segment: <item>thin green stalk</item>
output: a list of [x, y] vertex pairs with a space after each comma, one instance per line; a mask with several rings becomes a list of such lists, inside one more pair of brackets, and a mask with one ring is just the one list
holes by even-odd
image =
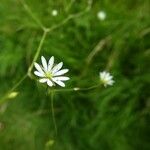
[[44, 42], [47, 34], [47, 32], [45, 29], [40, 42], [35, 55], [31, 64], [28, 70], [28, 75], [30, 76], [32, 70], [34, 65], [34, 63], [37, 59], [39, 55]]
[[54, 93], [55, 92], [51, 91], [51, 107], [52, 117], [54, 125], [56, 135], [57, 137], [57, 127], [55, 118], [54, 105]]
[[65, 89], [54, 89], [51, 91], [56, 92], [63, 92], [76, 91], [87, 91], [95, 89], [99, 87], [100, 87], [101, 84], [97, 84], [99, 85], [95, 85], [90, 87], [82, 88], [78, 87]]
[[71, 14], [59, 23], [49, 28], [47, 28], [48, 32], [50, 32], [62, 26], [72, 19], [80, 17], [86, 13], [90, 10], [93, 2], [93, 0], [89, 0], [88, 7], [87, 5], [86, 9], [75, 14]]
[[35, 16], [29, 6], [26, 4], [24, 0], [20, 0], [20, 2], [21, 2], [23, 6], [26, 11], [37, 24], [38, 25], [42, 28], [43, 32], [45, 28], [41, 21]]

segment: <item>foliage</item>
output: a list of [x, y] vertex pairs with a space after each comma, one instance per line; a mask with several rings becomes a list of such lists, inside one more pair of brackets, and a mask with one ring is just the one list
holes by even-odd
[[[8, 99], [0, 107], [0, 150], [41, 150], [45, 149], [64, 150], [96, 150], [100, 149], [105, 150], [150, 150], [150, 128], [149, 124], [150, 120], [150, 101], [148, 84], [149, 82], [149, 66], [148, 62], [150, 53], [149, 44], [150, 29], [149, 14], [149, 0], [98, 0], [93, 1], [92, 7], [85, 11], [88, 5], [87, 1], [73, 0], [57, 0], [53, 1], [49, 0], [6, 0], [1, 0], [0, 5], [0, 78], [0, 102], [3, 97], [28, 71], [42, 37], [43, 31], [43, 26], [48, 28], [55, 27], [52, 31], [48, 32], [43, 44], [37, 61], [40, 61], [40, 55], [44, 55], [47, 59], [54, 55], [58, 62], [63, 61], [66, 67], [70, 70], [69, 75], [71, 80], [67, 82], [67, 87], [88, 87], [99, 83], [99, 71], [108, 70], [113, 74], [116, 82], [113, 87], [103, 88], [87, 91], [76, 91], [55, 93], [54, 98], [54, 106], [55, 116], [58, 132], [56, 137], [51, 111], [50, 97], [46, 93], [46, 87], [35, 80], [28, 76], [14, 91], [20, 93], [13, 99]], [[101, 10], [106, 11], [106, 18], [103, 22], [97, 18], [97, 13]], [[58, 9], [58, 15], [54, 17], [51, 13], [53, 9]], [[77, 14], [82, 11], [83, 14], [75, 16], [68, 18], [71, 14]], [[90, 61], [88, 60], [92, 53], [95, 52]], [[61, 22], [67, 18], [66, 22]]]

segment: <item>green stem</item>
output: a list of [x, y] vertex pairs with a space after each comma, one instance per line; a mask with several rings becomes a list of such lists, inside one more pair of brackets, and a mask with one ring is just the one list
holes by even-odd
[[99, 85], [95, 85], [90, 87], [82, 88], [78, 87], [65, 89], [54, 89], [51, 91], [56, 92], [65, 92], [69, 91], [67, 92], [72, 91], [87, 91], [95, 89], [99, 87], [100, 87], [101, 84], [97, 84]]
[[57, 134], [57, 127], [55, 118], [54, 105], [53, 100], [54, 102], [54, 92], [52, 90], [51, 95], [51, 107], [52, 117], [54, 125], [56, 136]]
[[41, 27], [44, 31], [45, 28], [41, 21], [34, 15], [30, 8], [25, 2], [24, 0], [20, 0], [20, 2], [21, 2], [23, 6], [26, 11], [37, 24], [37, 26], [38, 24], [40, 28]]
[[40, 42], [35, 55], [31, 64], [28, 70], [28, 75], [30, 76], [32, 70], [34, 65], [34, 63], [37, 59], [39, 55], [44, 42], [47, 34], [47, 33], [46, 29], [43, 34]]

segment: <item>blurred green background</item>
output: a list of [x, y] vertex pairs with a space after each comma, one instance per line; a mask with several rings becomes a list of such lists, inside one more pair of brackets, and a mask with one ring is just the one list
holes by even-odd
[[[90, 1], [82, 0], [0, 0], [0, 102], [3, 101], [5, 94], [26, 74], [35, 54], [43, 33], [41, 24], [48, 28], [56, 26], [57, 28], [48, 33], [42, 46], [40, 54], [37, 60], [40, 63], [40, 56], [44, 55], [48, 60], [51, 56], [55, 56], [56, 62], [64, 61], [64, 68], [69, 68], [68, 76], [72, 79], [65, 83], [67, 88], [80, 87], [88, 87], [99, 83], [99, 71], [108, 70], [112, 73], [116, 82], [113, 87], [104, 88], [81, 92], [65, 92], [55, 93], [54, 98], [54, 110], [58, 133], [56, 137], [51, 111], [50, 97], [46, 95], [46, 86], [39, 83], [28, 76], [14, 91], [19, 93], [16, 97], [12, 99], [5, 98], [5, 102], [0, 104], [0, 150], [100, 150], [150, 150], [150, 100], [148, 83], [150, 83], [149, 68], [148, 62], [150, 57], [150, 0], [94, 0], [90, 5]], [[105, 12], [106, 18], [102, 19], [97, 16], [100, 11]], [[53, 10], [57, 10], [58, 14], [55, 16], [51, 15]], [[71, 19], [62, 21], [71, 15]], [[73, 17], [72, 14], [77, 14], [81, 14]]]

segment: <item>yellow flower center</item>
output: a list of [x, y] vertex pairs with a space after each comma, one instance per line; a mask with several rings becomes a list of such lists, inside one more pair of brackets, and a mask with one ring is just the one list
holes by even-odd
[[51, 79], [52, 78], [52, 74], [50, 72], [46, 72], [45, 75], [45, 77]]

